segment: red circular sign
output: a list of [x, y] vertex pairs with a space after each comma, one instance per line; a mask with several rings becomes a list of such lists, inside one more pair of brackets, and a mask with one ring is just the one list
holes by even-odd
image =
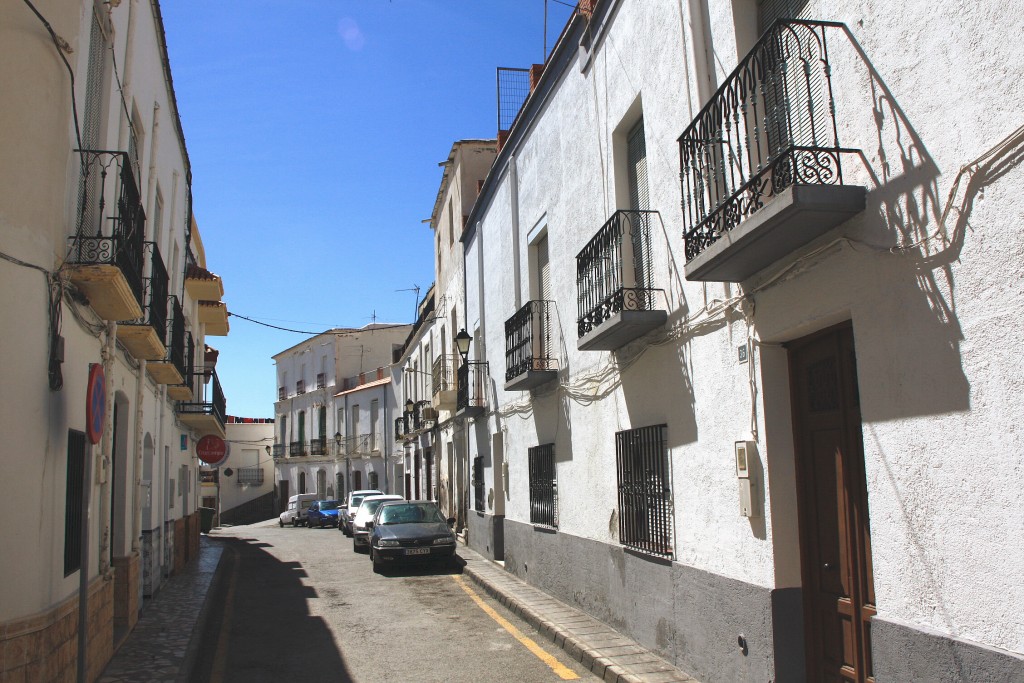
[[228, 451], [227, 444], [222, 438], [212, 434], [201, 437], [196, 444], [196, 453], [200, 460], [208, 465], [213, 466], [220, 465], [226, 460]]
[[86, 434], [90, 444], [98, 444], [101, 439], [104, 427], [106, 407], [106, 394], [105, 377], [102, 364], [90, 364], [90, 369], [87, 387], [86, 410]]

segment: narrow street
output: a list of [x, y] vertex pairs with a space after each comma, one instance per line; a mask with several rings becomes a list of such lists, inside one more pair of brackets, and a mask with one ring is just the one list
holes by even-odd
[[366, 554], [353, 552], [351, 540], [334, 529], [279, 528], [275, 521], [255, 525], [215, 530], [211, 537], [224, 542], [224, 580], [210, 607], [208, 634], [196, 670], [197, 679], [215, 682], [297, 680], [310, 676], [332, 681], [368, 683], [379, 681], [507, 681], [600, 680], [461, 575], [461, 566], [417, 566], [393, 569], [385, 575], [374, 575]]

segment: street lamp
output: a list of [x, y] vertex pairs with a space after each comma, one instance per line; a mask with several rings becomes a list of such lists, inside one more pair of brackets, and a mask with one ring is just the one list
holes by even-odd
[[464, 362], [466, 362], [472, 338], [470, 334], [463, 327], [456, 336], [454, 340], [457, 348]]
[[340, 449], [342, 440], [342, 435], [339, 431], [334, 434], [334, 439], [337, 448], [337, 452], [340, 453]]
[[414, 411], [415, 405], [411, 398], [405, 402], [405, 413], [411, 413]]

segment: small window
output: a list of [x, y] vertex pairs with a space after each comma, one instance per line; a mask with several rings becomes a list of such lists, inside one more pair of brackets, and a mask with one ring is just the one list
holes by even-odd
[[368, 475], [369, 489], [378, 489], [378, 476], [377, 472], [369, 472]]
[[557, 507], [557, 485], [554, 452], [554, 444], [545, 444], [528, 449], [529, 469], [530, 515], [531, 524], [539, 525], [557, 528], [558, 524]]
[[663, 557], [672, 557], [673, 547], [672, 493], [667, 451], [666, 424], [616, 432], [619, 528], [620, 543], [627, 548]]

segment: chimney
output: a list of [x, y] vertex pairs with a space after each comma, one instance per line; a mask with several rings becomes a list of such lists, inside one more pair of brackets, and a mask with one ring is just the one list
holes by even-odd
[[529, 73], [530, 89], [531, 96], [534, 91], [545, 69], [545, 64], [535, 64], [531, 66]]
[[579, 11], [588, 21], [592, 18], [597, 1], [598, 0], [579, 0], [577, 6]]

